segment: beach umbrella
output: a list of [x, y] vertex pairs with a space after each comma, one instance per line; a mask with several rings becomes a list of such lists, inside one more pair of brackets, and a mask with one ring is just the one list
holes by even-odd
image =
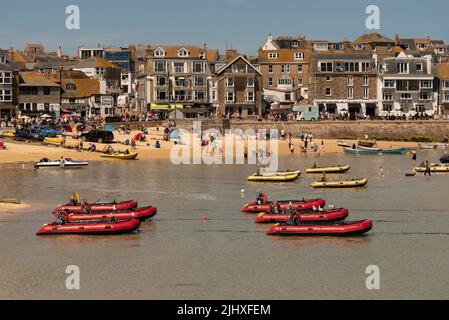
[[30, 117], [25, 115], [24, 115], [19, 118], [21, 119], [30, 119]]
[[43, 114], [45, 115], [41, 115], [40, 118], [51, 118], [53, 117], [47, 114]]
[[66, 118], [70, 118], [73, 116], [70, 114], [65, 114], [61, 117]]

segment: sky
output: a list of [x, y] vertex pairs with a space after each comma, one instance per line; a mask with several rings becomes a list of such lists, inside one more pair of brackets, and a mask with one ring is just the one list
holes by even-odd
[[[374, 31], [379, 32], [393, 38], [397, 33], [402, 37], [421, 37], [430, 36], [436, 39], [442, 39], [449, 43], [449, 0], [443, 0], [311, 0], [120, 0], [24, 0], [20, 1], [0, 0], [0, 48], [14, 47], [21, 50], [26, 43], [42, 43], [48, 51], [55, 51], [60, 45], [65, 54], [75, 54], [78, 46], [126, 46], [130, 44], [188, 44], [203, 45], [223, 51], [230, 47], [248, 55], [254, 54], [266, 41], [268, 34], [297, 36], [304, 35], [309, 39], [337, 41], [348, 39], [353, 40], [362, 34]], [[367, 5], [377, 5], [380, 10], [380, 30], [367, 30], [365, 23], [368, 16], [365, 12]], [[77, 5], [80, 10], [80, 30], [68, 30], [65, 23], [68, 16], [65, 12], [68, 5]]]

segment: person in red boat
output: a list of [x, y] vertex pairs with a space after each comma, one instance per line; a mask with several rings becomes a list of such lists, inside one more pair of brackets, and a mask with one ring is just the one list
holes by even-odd
[[258, 193], [257, 201], [256, 199], [258, 205], [262, 204], [266, 204], [268, 201], [268, 199], [266, 195], [261, 192]]
[[297, 213], [292, 213], [288, 221], [287, 220], [287, 225], [292, 226], [296, 226], [300, 224], [300, 219]]

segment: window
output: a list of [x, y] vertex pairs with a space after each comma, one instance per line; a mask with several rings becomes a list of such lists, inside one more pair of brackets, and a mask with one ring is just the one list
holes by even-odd
[[234, 92], [232, 91], [228, 91], [226, 94], [226, 101], [229, 102], [234, 102]]
[[416, 70], [419, 71], [423, 71], [423, 64], [421, 63], [417, 63], [416, 66]]
[[345, 66], [344, 70], [348, 72], [358, 72], [360, 71], [360, 67], [359, 63], [353, 62], [348, 62], [343, 65]]
[[246, 94], [246, 101], [249, 102], [254, 102], [255, 100], [255, 96], [253, 91], [247, 91]]
[[385, 104], [387, 105], [383, 105], [383, 111], [387, 112], [391, 112], [393, 110], [393, 106], [390, 104]]
[[444, 93], [443, 100], [445, 102], [449, 102], [449, 93]]
[[355, 50], [361, 50], [359, 51], [364, 50], [364, 45], [358, 44], [357, 44], [354, 46]]
[[369, 86], [369, 77], [368, 76], [364, 76], [363, 79], [363, 85], [365, 86]]
[[281, 66], [281, 73], [289, 73], [290, 71], [290, 65], [288, 64], [284, 64], [282, 65]]
[[164, 86], [167, 84], [167, 80], [166, 77], [161, 76], [157, 76], [156, 79], [156, 84], [159, 86]]
[[303, 86], [303, 78], [298, 78], [298, 86]]
[[383, 100], [386, 101], [393, 101], [393, 97], [392, 93], [384, 93], [383, 96]]
[[0, 72], [0, 83], [8, 84], [12, 84], [11, 72], [10, 74], [10, 72], [6, 72], [2, 74]]
[[157, 91], [157, 100], [166, 100], [167, 98], [167, 92], [165, 91]]
[[292, 85], [292, 79], [290, 78], [282, 78], [278, 79], [278, 85]]
[[352, 86], [354, 85], [353, 80], [353, 75], [352, 77], [351, 75], [347, 77], [347, 84], [348, 86]]
[[421, 92], [419, 95], [419, 100], [431, 100], [431, 96], [429, 92]]
[[180, 78], [175, 78], [175, 86], [178, 87], [186, 87], [187, 82], [185, 78], [183, 77], [178, 77]]
[[187, 49], [183, 48], [178, 51], [178, 56], [181, 57], [188, 57], [189, 55], [189, 51]]
[[273, 65], [269, 64], [271, 65], [268, 65], [268, 73], [272, 74], [273, 72]]
[[333, 70], [333, 63], [331, 62], [321, 62], [320, 65], [320, 71], [323, 72], [332, 72]]
[[394, 88], [395, 86], [395, 81], [393, 80], [384, 80], [384, 88]]
[[155, 72], [165, 72], [166, 70], [166, 65], [164, 61], [155, 61], [155, 66], [154, 64]]
[[216, 90], [213, 90], [212, 93], [212, 100], [215, 101], [216, 101]]
[[304, 53], [300, 52], [295, 52], [294, 55], [294, 59], [297, 60], [303, 60], [304, 58]]
[[234, 87], [234, 78], [226, 78], [225, 81], [226, 87]]
[[348, 87], [347, 90], [347, 98], [349, 99], [353, 99], [353, 87]]
[[369, 89], [368, 87], [364, 87], [363, 90], [363, 98], [365, 99], [369, 99]]
[[247, 77], [247, 82], [246, 86], [249, 87], [254, 87], [255, 85], [255, 79], [253, 77], [249, 77], [248, 79]]
[[11, 90], [0, 90], [0, 101], [8, 102], [12, 101], [12, 99]]
[[326, 75], [325, 78], [326, 81], [331, 81], [332, 79], [331, 75]]
[[76, 85], [73, 83], [67, 83], [66, 85], [66, 89], [71, 91], [75, 91], [76, 89]]
[[278, 54], [276, 53], [269, 53], [268, 56], [269, 59], [277, 59], [278, 58]]
[[291, 93], [285, 93], [285, 101], [291, 101]]
[[400, 99], [403, 100], [411, 100], [412, 98], [412, 97], [411, 93], [401, 93]]
[[273, 86], [273, 79], [274, 78], [270, 77], [268, 79], [268, 86]]
[[197, 86], [205, 86], [205, 77], [201, 77], [195, 76], [194, 79], [194, 85]]
[[20, 87], [19, 90], [19, 94], [24, 95], [36, 95], [38, 94], [38, 90], [37, 87]]
[[370, 63], [368, 62], [362, 62], [361, 65], [361, 72], [366, 72], [370, 70]]
[[420, 83], [420, 88], [428, 89], [432, 89], [433, 87], [433, 82], [430, 80], [421, 80]]
[[297, 67], [297, 71], [298, 73], [302, 73], [303, 71], [303, 65], [302, 64], [298, 64]]
[[409, 72], [409, 64], [407, 63], [397, 63], [397, 67], [399, 75], [400, 74], [408, 74]]
[[204, 63], [202, 62], [193, 62], [193, 64], [192, 68], [194, 73], [204, 73]]
[[443, 88], [445, 89], [449, 89], [449, 80], [444, 80], [443, 83]]
[[177, 73], [183, 73], [185, 72], [184, 63], [174, 63], [174, 72]]
[[205, 92], [203, 91], [195, 91], [195, 100], [205, 100]]
[[158, 48], [154, 53], [154, 56], [157, 57], [163, 57], [165, 56], [165, 52], [162, 48]]
[[327, 96], [331, 96], [332, 94], [331, 88], [327, 88], [325, 89], [326, 95]]
[[51, 92], [50, 87], [44, 87], [43, 90], [43, 94], [46, 95], [50, 95], [50, 90]]
[[299, 45], [298, 41], [294, 41], [291, 43], [291, 47], [294, 48], [298, 48], [299, 46]]

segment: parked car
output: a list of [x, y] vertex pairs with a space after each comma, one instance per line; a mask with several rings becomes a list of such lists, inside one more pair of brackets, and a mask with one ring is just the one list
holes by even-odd
[[39, 132], [36, 130], [32, 128], [24, 128], [26, 129], [16, 130], [14, 140], [20, 139], [35, 140], [39, 141], [43, 141], [45, 137]]
[[114, 136], [112, 132], [111, 131], [93, 130], [89, 131], [91, 132], [83, 133], [80, 135], [80, 139], [83, 141], [95, 142], [104, 143], [111, 142], [114, 140]]
[[56, 137], [59, 133], [59, 132], [46, 126], [32, 126], [31, 129], [34, 130], [39, 133], [45, 137]]

